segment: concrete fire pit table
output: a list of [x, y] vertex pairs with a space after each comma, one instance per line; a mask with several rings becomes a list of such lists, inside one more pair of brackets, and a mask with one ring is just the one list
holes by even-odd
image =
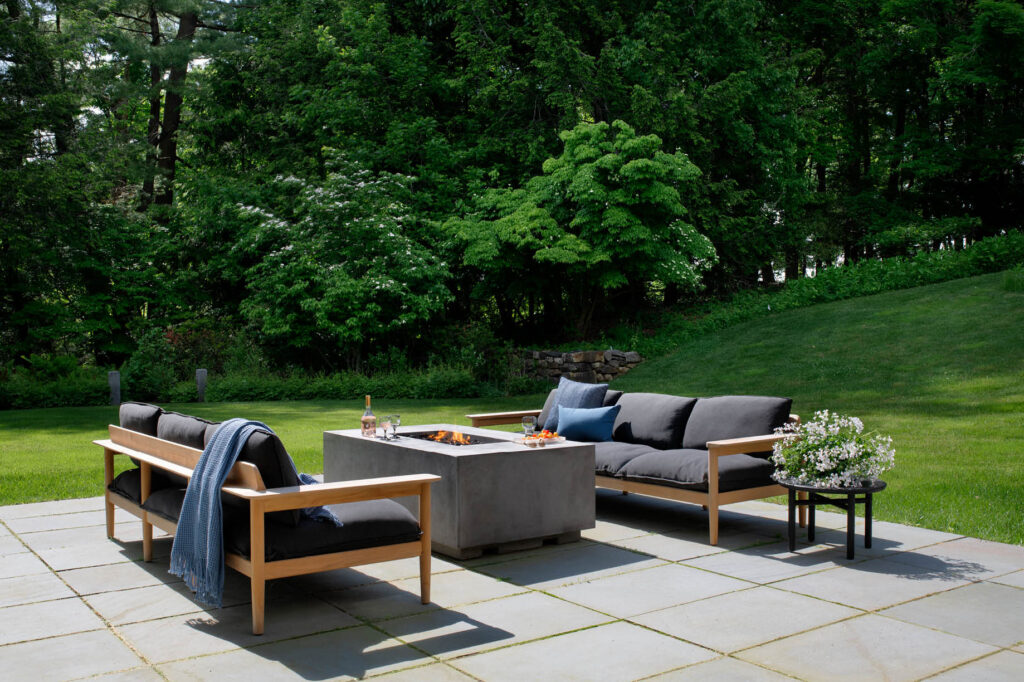
[[[569, 441], [532, 449], [514, 441], [518, 434], [476, 428], [435, 424], [401, 427], [396, 441], [362, 437], [358, 429], [324, 432], [324, 481], [329, 482], [414, 473], [432, 473], [442, 477], [432, 488], [432, 538], [434, 551], [459, 559], [475, 558], [486, 550], [509, 551], [538, 546], [548, 539], [560, 543], [579, 540], [581, 530], [595, 526], [594, 445]], [[415, 435], [440, 431], [459, 432], [473, 439], [474, 444], [459, 446], [419, 439]], [[398, 499], [415, 513], [414, 500]]]

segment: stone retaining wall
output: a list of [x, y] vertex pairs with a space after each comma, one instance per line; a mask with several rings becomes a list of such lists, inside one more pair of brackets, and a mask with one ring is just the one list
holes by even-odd
[[610, 349], [605, 351], [593, 350], [564, 352], [560, 351], [537, 351], [525, 350], [521, 351], [524, 375], [531, 377], [550, 380], [556, 383], [562, 375], [571, 380], [589, 383], [608, 382], [624, 374], [644, 360], [638, 352]]

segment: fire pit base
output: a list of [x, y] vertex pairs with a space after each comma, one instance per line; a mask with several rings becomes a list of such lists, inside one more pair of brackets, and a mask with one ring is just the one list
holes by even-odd
[[[570, 441], [532, 450], [512, 441], [519, 434], [450, 425], [429, 425], [402, 427], [396, 442], [362, 438], [358, 429], [324, 432], [324, 477], [327, 482], [416, 473], [435, 473], [442, 478], [432, 486], [432, 539], [434, 551], [458, 559], [474, 558], [488, 551], [506, 552], [536, 547], [545, 542], [564, 543], [580, 539], [580, 531], [595, 526], [594, 445]], [[489, 442], [458, 446], [411, 438], [409, 434], [437, 430], [457, 431]], [[415, 513], [414, 500], [398, 499]]]

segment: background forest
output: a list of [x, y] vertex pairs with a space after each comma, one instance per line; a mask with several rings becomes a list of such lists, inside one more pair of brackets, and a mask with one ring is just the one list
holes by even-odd
[[460, 367], [484, 381], [494, 364], [485, 359], [505, 345], [557, 344], [645, 328], [668, 311], [691, 316], [710, 301], [888, 257], [902, 261], [964, 250], [988, 237], [1018, 238], [1024, 201], [1024, 10], [1019, 2], [947, 0], [732, 0], [519, 2], [419, 0], [376, 3], [359, 0], [71, 0], [63, 2], [4, 1], [0, 16], [0, 380], [64, 378], [121, 367], [133, 397], [161, 396], [200, 365], [221, 373], [378, 374], [427, 367]]

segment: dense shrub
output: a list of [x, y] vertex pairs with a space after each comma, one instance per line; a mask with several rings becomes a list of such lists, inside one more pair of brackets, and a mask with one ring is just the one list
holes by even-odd
[[109, 401], [109, 386], [106, 372], [99, 368], [80, 366], [75, 358], [68, 356], [44, 356], [32, 355], [27, 359], [28, 366], [7, 369], [0, 390], [0, 409], [102, 405]]

